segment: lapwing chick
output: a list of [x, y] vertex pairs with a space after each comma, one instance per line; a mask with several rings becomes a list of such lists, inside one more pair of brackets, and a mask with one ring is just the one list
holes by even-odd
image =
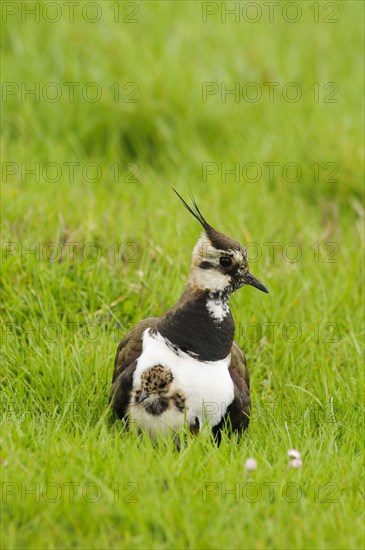
[[[240, 434], [249, 425], [250, 407], [249, 379], [244, 353], [234, 341], [234, 323], [229, 306], [229, 299], [234, 292], [244, 286], [252, 286], [266, 293], [267, 289], [249, 270], [246, 250], [240, 243], [217, 231], [204, 218], [193, 197], [191, 206], [175, 191], [187, 209], [204, 228], [194, 248], [188, 280], [179, 301], [160, 317], [144, 319], [137, 324], [119, 344], [115, 360], [111, 392], [112, 409], [117, 418], [134, 421], [140, 429], [149, 431], [152, 435], [159, 431], [164, 432], [185, 426], [195, 433], [207, 424], [219, 442], [224, 426]], [[179, 395], [181, 407], [175, 404], [172, 395]], [[159, 383], [166, 385], [158, 388]]]
[[184, 423], [185, 405], [185, 398], [183, 394], [175, 388], [173, 382], [174, 378], [171, 369], [156, 364], [155, 366], [148, 368], [141, 373], [140, 381], [131, 392], [130, 401], [128, 405], [127, 412], [130, 424], [135, 427], [139, 431], [148, 431], [153, 438], [158, 433], [165, 433], [169, 432], [174, 434]]
[[132, 397], [130, 408], [131, 412], [144, 409], [145, 412], [153, 416], [160, 416], [168, 410], [179, 413], [184, 413], [185, 403], [185, 399], [182, 393], [174, 389], [173, 384], [173, 375], [171, 369], [158, 365], [143, 371], [141, 375], [140, 387], [134, 390]]

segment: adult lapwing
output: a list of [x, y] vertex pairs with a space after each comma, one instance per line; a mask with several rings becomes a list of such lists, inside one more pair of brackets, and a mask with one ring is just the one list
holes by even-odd
[[194, 248], [188, 281], [178, 302], [160, 317], [141, 320], [118, 345], [115, 361], [111, 392], [112, 409], [117, 418], [132, 421], [139, 430], [146, 431], [153, 436], [158, 432], [175, 433], [183, 424], [196, 433], [206, 425], [210, 427], [216, 439], [220, 440], [222, 429], [227, 425], [232, 431], [241, 432], [249, 425], [250, 407], [249, 379], [244, 353], [234, 341], [234, 322], [228, 303], [233, 292], [246, 285], [250, 285], [264, 292], [268, 292], [265, 286], [249, 272], [246, 250], [240, 243], [217, 231], [204, 218], [193, 197], [191, 206], [175, 191], [187, 209], [202, 225], [203, 231]]

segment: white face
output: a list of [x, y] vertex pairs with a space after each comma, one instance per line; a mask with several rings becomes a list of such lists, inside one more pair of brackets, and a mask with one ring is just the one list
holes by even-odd
[[[190, 280], [194, 285], [206, 290], [213, 292], [219, 292], [232, 287], [232, 274], [225, 273], [221, 263], [223, 258], [229, 258], [233, 265], [237, 265], [237, 272], [244, 272], [247, 268], [247, 256], [245, 250], [221, 250], [213, 247], [207, 235], [204, 232], [200, 237], [193, 251], [191, 271], [190, 276]], [[203, 266], [209, 264], [208, 269]]]

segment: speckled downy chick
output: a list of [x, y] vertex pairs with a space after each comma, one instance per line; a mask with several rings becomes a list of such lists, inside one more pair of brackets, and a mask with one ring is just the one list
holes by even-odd
[[175, 409], [183, 414], [185, 403], [185, 399], [181, 392], [177, 391], [173, 388], [173, 375], [170, 369], [159, 365], [144, 370], [141, 376], [141, 387], [134, 392], [134, 404], [145, 409], [148, 414], [155, 416], [159, 416], [169, 409]]

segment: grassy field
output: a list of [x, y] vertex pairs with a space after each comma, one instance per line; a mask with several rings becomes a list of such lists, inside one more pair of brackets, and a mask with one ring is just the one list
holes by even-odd
[[[363, 437], [363, 219], [363, 3], [350, 1], [280, 3], [273, 13], [264, 4], [239, 2], [235, 15], [224, 14], [224, 4], [213, 2], [102, 2], [76, 5], [73, 15], [63, 3], [4, 2], [2, 37], [3, 115], [2, 150], [2, 222], [1, 513], [1, 548], [130, 548], [359, 549], [364, 546], [362, 485], [364, 468]], [[170, 440], [156, 444], [128, 433], [110, 417], [108, 397], [116, 345], [131, 325], [144, 317], [161, 314], [178, 299], [188, 273], [191, 251], [200, 229], [172, 193], [172, 185], [187, 197], [191, 189], [210, 224], [248, 245], [252, 271], [270, 290], [269, 296], [247, 287], [235, 294], [230, 304], [236, 323], [236, 338], [248, 356], [253, 404], [251, 428], [240, 442], [225, 437], [219, 449], [206, 437], [190, 438], [179, 454]], [[299, 469], [289, 468], [287, 449], [300, 449], [304, 465]], [[257, 458], [258, 470], [249, 474], [243, 467], [248, 456]]]

